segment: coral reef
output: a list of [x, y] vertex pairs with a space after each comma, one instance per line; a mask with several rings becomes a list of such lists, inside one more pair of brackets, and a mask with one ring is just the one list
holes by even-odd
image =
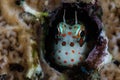
[[120, 24], [119, 26], [120, 22], [120, 17], [119, 19], [120, 13], [120, 4], [119, 6], [120, 2], [117, 0], [100, 0], [102, 7], [103, 11], [103, 15], [102, 19], [105, 27], [104, 27], [106, 31], [109, 41], [109, 50], [110, 52], [113, 56], [113, 62], [110, 63], [104, 66], [104, 67], [100, 72], [101, 76], [101, 80], [120, 80], [120, 76], [119, 78], [120, 72], [119, 74], [120, 69], [119, 65], [120, 57], [120, 44], [119, 46], [120, 40]]
[[99, 79], [104, 80], [120, 80], [120, 76], [119, 78], [120, 72], [120, 66], [115, 64], [116, 63], [108, 63], [110, 64], [106, 64], [102, 70], [100, 72], [101, 78]]

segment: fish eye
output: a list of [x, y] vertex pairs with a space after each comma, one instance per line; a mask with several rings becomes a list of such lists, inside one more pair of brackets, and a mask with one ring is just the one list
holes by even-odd
[[15, 0], [15, 4], [19, 6], [26, 0]]
[[15, 3], [16, 5], [20, 5], [21, 4], [20, 0], [16, 0]]
[[81, 31], [80, 36], [83, 37], [85, 36], [85, 31]]

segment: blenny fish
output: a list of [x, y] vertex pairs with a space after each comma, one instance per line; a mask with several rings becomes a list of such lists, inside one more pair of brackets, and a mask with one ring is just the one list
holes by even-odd
[[55, 41], [53, 42], [56, 42], [52, 45], [54, 45], [53, 48], [54, 48], [52, 53], [51, 53], [53, 58], [54, 58], [56, 64], [60, 65], [61, 66], [72, 67], [72, 66], [80, 64], [85, 58], [86, 54], [88, 51], [87, 43], [85, 41], [86, 35], [85, 26], [83, 24], [79, 23], [78, 22], [77, 17], [77, 13], [75, 10], [75, 24], [73, 25], [67, 24], [65, 18], [65, 11], [64, 9], [63, 22], [60, 22], [57, 27], [58, 31], [58, 34], [55, 35]]

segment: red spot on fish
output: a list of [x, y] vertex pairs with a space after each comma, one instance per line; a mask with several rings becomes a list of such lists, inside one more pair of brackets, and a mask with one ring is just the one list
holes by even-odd
[[79, 42], [80, 46], [84, 45], [83, 44], [83, 38], [81, 38]]
[[71, 62], [74, 62], [74, 59], [71, 59]]
[[66, 42], [64, 40], [62, 43], [62, 46], [65, 46], [66, 44]]
[[73, 51], [72, 49], [72, 53], [75, 53], [74, 49]]
[[64, 53], [67, 55], [68, 55], [68, 52]]
[[64, 59], [64, 63], [67, 63], [66, 59], [65, 61]]
[[72, 35], [72, 32], [68, 32], [68, 35]]
[[66, 37], [66, 34], [62, 34], [63, 37]]
[[80, 54], [80, 52], [77, 53]]
[[72, 48], [74, 46], [74, 42], [71, 42], [70, 45]]

